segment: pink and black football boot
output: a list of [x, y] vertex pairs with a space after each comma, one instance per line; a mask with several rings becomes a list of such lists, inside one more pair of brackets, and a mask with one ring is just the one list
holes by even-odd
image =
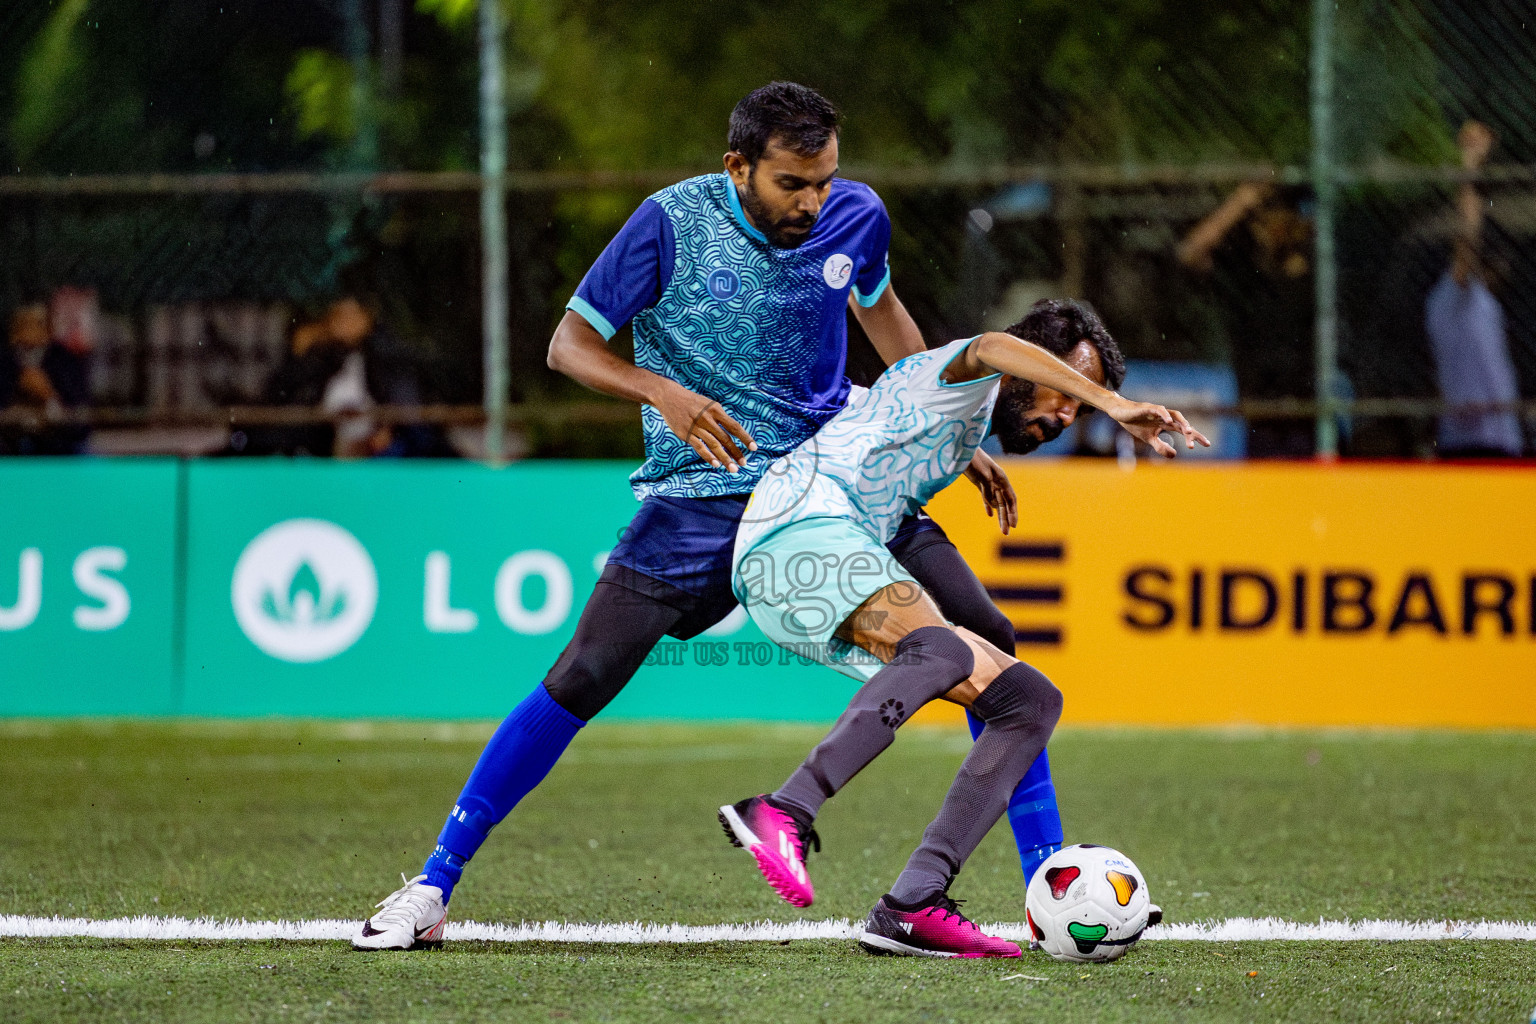
[[871, 913], [858, 943], [864, 950], [877, 955], [901, 955], [943, 958], [1016, 958], [1022, 956], [1019, 946], [1009, 941], [984, 934], [977, 926], [958, 911], [958, 903], [942, 891], [916, 905], [900, 905], [888, 894], [882, 897]]
[[814, 889], [805, 867], [808, 842], [820, 851], [820, 838], [807, 822], [798, 822], [794, 816], [771, 803], [765, 794], [720, 807], [718, 818], [732, 844], [753, 854], [761, 873], [782, 899], [796, 907], [809, 907], [814, 899]]

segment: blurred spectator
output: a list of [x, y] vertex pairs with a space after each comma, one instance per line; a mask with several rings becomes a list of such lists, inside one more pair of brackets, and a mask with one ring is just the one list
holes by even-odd
[[[1242, 399], [1313, 398], [1315, 393], [1313, 344], [1314, 286], [1312, 270], [1313, 225], [1304, 189], [1280, 188], [1268, 183], [1244, 183], [1190, 231], [1178, 248], [1178, 258], [1185, 268], [1210, 280], [1226, 313], [1232, 364]], [[1247, 447], [1249, 457], [1307, 457], [1314, 451], [1314, 421], [1309, 417], [1250, 420]]]
[[[1490, 286], [1492, 278], [1482, 256], [1483, 201], [1472, 181], [1462, 183], [1457, 196], [1457, 225], [1451, 261], [1425, 301], [1425, 323], [1432, 350], [1440, 395], [1448, 402], [1460, 404], [1515, 403], [1519, 398], [1516, 375], [1509, 349], [1504, 311]], [[1521, 455], [1523, 440], [1519, 418], [1515, 410], [1454, 413], [1440, 417], [1437, 448], [1442, 457], [1508, 457]], [[1488, 127], [1477, 121], [1467, 121], [1457, 136], [1464, 170], [1475, 171], [1483, 165], [1496, 139]]]
[[253, 429], [237, 433], [230, 444], [234, 450], [257, 454], [332, 454], [338, 457], [415, 456], [450, 454], [438, 431], [419, 423], [393, 426], [379, 423], [371, 413], [378, 405], [419, 406], [423, 403], [422, 372], [418, 362], [393, 333], [379, 323], [375, 307], [356, 295], [346, 295], [334, 301], [320, 319], [299, 324], [293, 331], [288, 354], [267, 385], [267, 402], [281, 406], [311, 406], [335, 417], [333, 424], [301, 427]]
[[14, 309], [8, 326], [7, 345], [0, 357], [0, 409], [29, 409], [37, 415], [31, 424], [9, 426], [0, 432], [0, 453], [52, 455], [75, 454], [84, 450], [89, 428], [47, 423], [65, 409], [85, 408], [90, 400], [91, 354], [94, 347], [98, 317], [95, 293], [84, 289], [59, 288], [47, 305], [32, 302]]

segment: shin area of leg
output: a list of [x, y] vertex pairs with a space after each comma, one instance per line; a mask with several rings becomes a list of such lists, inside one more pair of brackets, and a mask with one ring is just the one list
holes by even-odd
[[1061, 692], [1040, 672], [1020, 661], [1001, 672], [973, 703], [972, 710], [985, 725], [958, 773], [937, 816], [925, 831], [923, 840], [890, 892], [898, 901], [914, 902], [945, 888], [1006, 809], [1011, 796], [1044, 749], [1062, 710]]
[[839, 790], [893, 741], [896, 729], [921, 706], [937, 698], [971, 675], [975, 660], [970, 646], [947, 626], [924, 626], [910, 632], [897, 643], [892, 659], [858, 692], [825, 738], [773, 796], [775, 801], [813, 820], [824, 801]]

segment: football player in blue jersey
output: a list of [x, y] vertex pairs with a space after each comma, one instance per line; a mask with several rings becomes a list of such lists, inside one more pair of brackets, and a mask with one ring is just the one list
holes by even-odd
[[[745, 97], [731, 114], [724, 172], [696, 177], [664, 189], [644, 201], [584, 277], [550, 343], [549, 364], [591, 388], [642, 404], [646, 460], [631, 478], [641, 507], [610, 556], [569, 643], [545, 677], [498, 728], [476, 764], [420, 873], [383, 901], [352, 937], [357, 949], [400, 949], [440, 940], [452, 889], [493, 827], [547, 774], [579, 729], [617, 695], [662, 636], [689, 639], [723, 619], [737, 604], [730, 582], [732, 548], [749, 493], [771, 463], [795, 449], [840, 411], [848, 401], [846, 317], [850, 308], [887, 364], [924, 349], [920, 332], [889, 284], [890, 220], [870, 187], [838, 177], [838, 113], [826, 99], [804, 86], [774, 82]], [[932, 519], [913, 515], [889, 542], [892, 554], [933, 596], [947, 616], [1007, 652], [1014, 648], [1014, 629]], [[1063, 839], [1048, 764], [1042, 755], [1015, 792], [1011, 813], [1026, 879]], [[1005, 530], [1016, 523], [1016, 498], [999, 466], [978, 452], [965, 471]], [[615, 355], [606, 344], [626, 322], [634, 328], [634, 363]]]
[[1006, 452], [1023, 454], [1049, 438], [1041, 413], [1053, 408], [1057, 423], [1074, 417], [1083, 402], [1102, 409], [1138, 439], [1169, 458], [1177, 451], [1158, 435], [1179, 434], [1188, 448], [1209, 442], [1176, 411], [1125, 399], [1114, 392], [1124, 374], [1118, 347], [1094, 313], [1075, 302], [1043, 300], [1006, 333], [989, 333], [905, 358], [759, 481], [746, 511], [735, 545], [733, 586], [754, 622], [774, 641], [865, 683], [824, 740], [778, 790], [718, 809], [730, 840], [753, 855], [763, 876], [788, 903], [806, 907], [815, 896], [804, 862], [805, 836], [823, 804], [892, 742], [897, 729], [926, 702], [942, 698], [961, 704], [985, 723], [940, 810], [890, 891], [877, 902], [860, 941], [871, 952], [944, 957], [1018, 957], [1018, 945], [980, 932], [947, 894], [953, 878], [1005, 809], [1019, 782], [1042, 752], [1062, 709], [1062, 695], [1041, 673], [948, 617], [887, 546], [908, 516], [957, 478], [994, 425]]

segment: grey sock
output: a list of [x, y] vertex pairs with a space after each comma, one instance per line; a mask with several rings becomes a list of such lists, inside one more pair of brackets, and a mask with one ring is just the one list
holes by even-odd
[[1044, 675], [1021, 661], [999, 674], [973, 704], [972, 711], [985, 722], [985, 727], [966, 757], [937, 816], [924, 832], [923, 840], [889, 892], [902, 903], [914, 903], [948, 887], [951, 880], [1006, 809], [1011, 794], [1045, 746], [1061, 713], [1062, 695]]
[[936, 699], [970, 676], [975, 660], [969, 645], [948, 627], [928, 626], [912, 631], [897, 644], [892, 660], [857, 692], [830, 732], [773, 796], [774, 801], [814, 819], [822, 804], [893, 742], [895, 730], [922, 705]]

